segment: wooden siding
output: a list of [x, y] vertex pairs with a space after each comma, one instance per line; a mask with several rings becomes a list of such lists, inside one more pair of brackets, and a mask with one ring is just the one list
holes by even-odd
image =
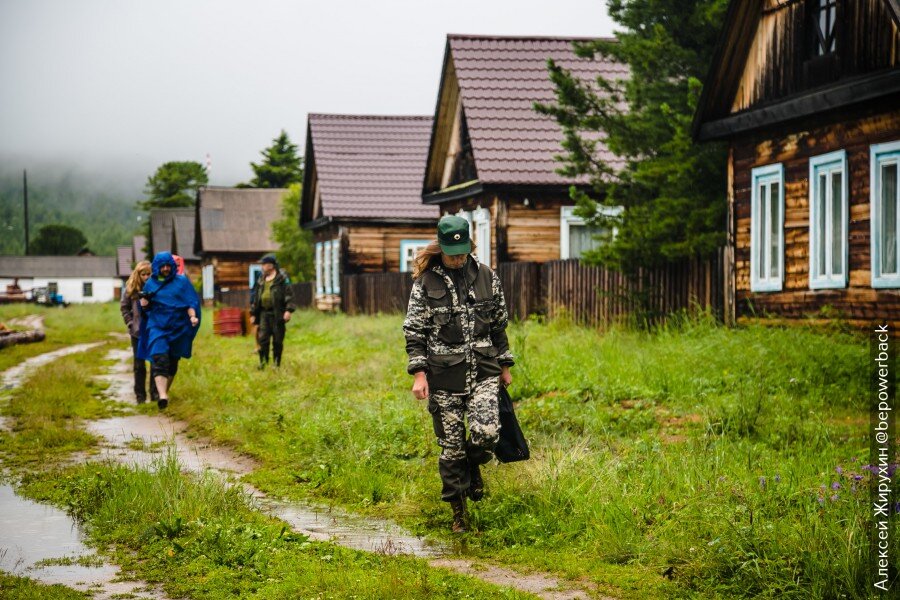
[[[900, 139], [900, 109], [886, 110], [877, 104], [836, 116], [842, 121], [830, 123], [823, 118], [800, 125], [794, 131], [761, 132], [732, 143], [732, 152], [735, 247], [734, 262], [737, 317], [768, 314], [789, 318], [828, 314], [853, 321], [879, 318], [900, 321], [900, 290], [875, 290], [871, 288], [870, 254], [869, 186], [870, 180], [869, 145]], [[849, 282], [845, 289], [811, 290], [809, 286], [809, 221], [808, 178], [810, 157], [844, 149], [847, 155], [849, 176]], [[756, 167], [782, 162], [784, 169], [784, 282], [782, 292], [750, 292], [750, 273], [751, 170]]]
[[214, 267], [214, 284], [217, 291], [226, 288], [233, 290], [240, 290], [249, 289], [249, 270], [251, 265], [259, 262], [262, 254], [247, 255], [237, 254], [228, 255], [222, 254], [206, 256], [201, 263], [205, 266], [211, 263]]
[[800, 1], [764, 0], [764, 7], [743, 68], [731, 109], [733, 113], [819, 86], [840, 80], [894, 67], [900, 63], [900, 34], [889, 13], [889, 9], [883, 0], [837, 0], [836, 51], [831, 56], [813, 57], [809, 49], [812, 30], [808, 3]]
[[[531, 193], [505, 190], [494, 194], [484, 193], [468, 199], [443, 203], [441, 207], [441, 214], [456, 214], [459, 210], [473, 211], [479, 207], [490, 209], [492, 227], [491, 254], [493, 267], [506, 262], [544, 262], [560, 259], [560, 214], [562, 206], [571, 206], [575, 203], [562, 191], [557, 195]], [[523, 203], [528, 198], [528, 207]]]
[[373, 224], [371, 225], [349, 225], [343, 228], [343, 234], [345, 254], [342, 259], [344, 269], [343, 274], [389, 272], [400, 272], [400, 249], [402, 240], [417, 239], [427, 240], [436, 239], [436, 224], [418, 225], [397, 225]]

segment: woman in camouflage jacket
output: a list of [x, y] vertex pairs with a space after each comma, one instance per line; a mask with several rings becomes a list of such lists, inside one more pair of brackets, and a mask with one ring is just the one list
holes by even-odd
[[[415, 376], [412, 392], [416, 398], [427, 399], [437, 440], [442, 449], [438, 464], [443, 486], [442, 500], [449, 502], [453, 510], [453, 532], [467, 530], [466, 497], [479, 501], [484, 493], [479, 465], [489, 461], [499, 436], [498, 392], [500, 384], [510, 385], [513, 360], [505, 330], [509, 319], [499, 277], [486, 265], [478, 263], [470, 254], [472, 250], [468, 222], [460, 217], [448, 216], [438, 222], [438, 241], [433, 242], [416, 257], [414, 283], [404, 324], [409, 373]], [[469, 436], [467, 440], [465, 426], [468, 419]]]

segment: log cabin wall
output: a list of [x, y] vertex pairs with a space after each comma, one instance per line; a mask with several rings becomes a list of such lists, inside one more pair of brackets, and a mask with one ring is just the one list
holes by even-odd
[[[732, 142], [732, 154], [735, 246], [734, 259], [737, 317], [766, 314], [788, 318], [831, 315], [854, 321], [881, 319], [900, 322], [900, 290], [876, 290], [871, 287], [870, 258], [870, 145], [900, 140], [900, 110], [897, 102], [882, 102], [817, 117], [794, 125], [762, 130]], [[811, 290], [809, 283], [809, 158], [839, 150], [846, 150], [849, 179], [849, 261], [848, 284], [846, 288]], [[781, 163], [784, 168], [784, 275], [782, 292], [750, 292], [751, 198], [751, 170], [756, 167]]]
[[203, 266], [211, 264], [214, 266], [214, 284], [216, 289], [243, 290], [249, 289], [249, 274], [250, 266], [258, 263], [263, 253], [255, 254], [243, 254], [225, 253], [206, 256], [202, 262]]
[[398, 225], [374, 223], [370, 224], [348, 224], [343, 229], [343, 247], [345, 251], [343, 259], [344, 274], [387, 272], [399, 272], [401, 264], [401, 241], [406, 240], [429, 240], [436, 239], [436, 225]]
[[492, 232], [491, 249], [492, 265], [495, 269], [501, 262], [544, 262], [561, 259], [560, 240], [560, 214], [562, 206], [571, 206], [575, 203], [562, 191], [557, 194], [535, 193], [507, 190], [501, 190], [495, 193], [483, 193], [468, 199], [446, 202], [441, 205], [441, 214], [455, 214], [460, 211], [473, 211], [480, 207], [490, 209]]

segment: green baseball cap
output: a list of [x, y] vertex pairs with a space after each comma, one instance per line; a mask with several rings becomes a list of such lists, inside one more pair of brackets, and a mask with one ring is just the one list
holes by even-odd
[[467, 254], [471, 252], [470, 230], [468, 221], [462, 217], [456, 216], [445, 216], [440, 219], [437, 226], [439, 244], [443, 253], [449, 255], [454, 255]]

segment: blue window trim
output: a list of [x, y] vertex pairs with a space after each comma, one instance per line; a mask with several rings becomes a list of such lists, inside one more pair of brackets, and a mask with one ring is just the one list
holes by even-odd
[[407, 249], [411, 246], [420, 246], [429, 244], [432, 240], [412, 239], [403, 239], [400, 243], [400, 272], [409, 272], [411, 269], [409, 264], [407, 263], [406, 256]]
[[880, 173], [879, 164], [886, 159], [896, 159], [900, 162], [900, 141], [870, 145], [870, 179], [869, 183], [870, 193], [871, 286], [879, 289], [900, 287], [900, 274], [882, 276], [880, 272], [881, 253], [878, 218], [880, 201]]
[[255, 282], [254, 275], [255, 272], [262, 274], [262, 268], [260, 264], [250, 264], [248, 270], [249, 287], [252, 291]]
[[[809, 163], [809, 244], [809, 289], [826, 289], [843, 288], [847, 286], [849, 265], [848, 239], [849, 225], [849, 192], [847, 159], [845, 150], [840, 150], [810, 158]], [[816, 256], [819, 251], [813, 229], [817, 222], [816, 204], [815, 200], [817, 191], [818, 173], [821, 169], [834, 167], [839, 164], [842, 175], [842, 237], [843, 273], [836, 277], [827, 275], [815, 275]]]
[[[752, 169], [751, 174], [751, 255], [750, 259], [751, 279], [751, 292], [764, 292], [779, 291], [783, 290], [784, 266], [784, 169], [782, 163], [778, 163]], [[759, 279], [756, 267], [757, 247], [759, 243], [757, 229], [760, 225], [753, 222], [757, 214], [759, 183], [768, 180], [777, 180], [779, 185], [779, 209], [780, 221], [778, 229], [779, 267], [779, 274], [777, 278]]]
[[338, 295], [341, 293], [340, 280], [341, 262], [340, 251], [340, 239], [331, 239], [331, 276], [332, 282], [331, 286], [333, 294]]

